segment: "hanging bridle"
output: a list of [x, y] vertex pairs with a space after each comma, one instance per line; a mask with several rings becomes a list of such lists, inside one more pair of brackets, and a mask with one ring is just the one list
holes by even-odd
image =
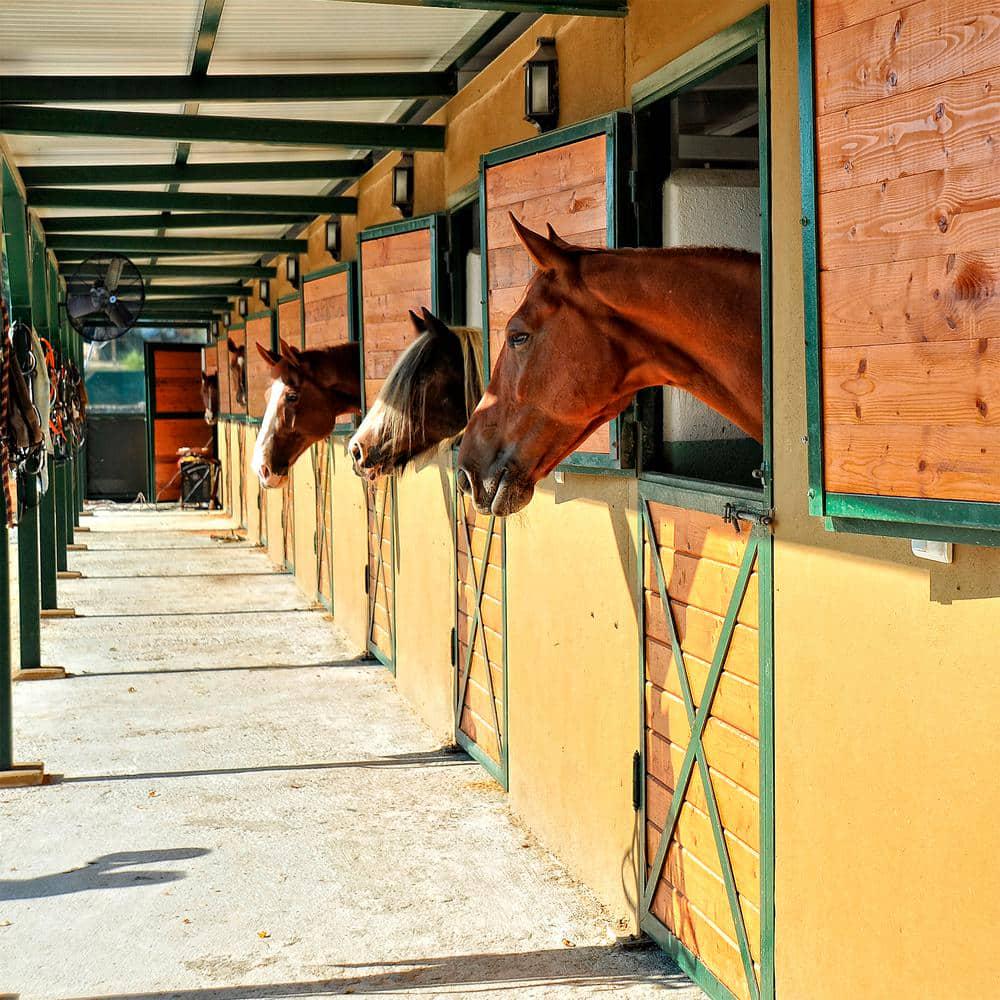
[[[17, 475], [22, 481], [26, 477], [39, 475], [45, 463], [45, 439], [40, 416], [34, 401], [32, 379], [35, 369], [36, 361], [31, 342], [32, 336], [30, 328], [21, 321], [10, 322], [6, 301], [0, 295], [0, 313], [2, 317], [2, 336], [0, 340], [0, 475], [6, 507], [7, 526], [14, 526], [20, 513], [14, 494], [12, 476]], [[25, 368], [15, 363], [20, 338], [24, 348]]]
[[50, 431], [52, 436], [55, 462], [61, 463], [66, 461], [83, 445], [85, 438], [86, 397], [81, 375], [74, 362], [63, 360], [49, 341], [40, 338], [50, 380]]

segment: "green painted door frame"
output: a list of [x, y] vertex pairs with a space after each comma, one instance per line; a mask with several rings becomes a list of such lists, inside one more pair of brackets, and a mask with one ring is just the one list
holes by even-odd
[[[775, 994], [774, 971], [773, 540], [770, 527], [773, 499], [770, 177], [768, 13], [766, 6], [692, 49], [632, 88], [633, 111], [680, 92], [756, 53], [759, 100], [759, 156], [761, 235], [764, 442], [761, 489], [740, 488], [644, 471], [639, 455], [638, 594], [643, 593], [650, 527], [648, 503], [652, 501], [735, 519], [734, 529], [752, 532], [736, 589], [744, 585], [752, 568], [757, 568], [759, 595], [759, 688], [760, 942], [760, 978], [753, 974], [741, 911], [737, 914], [731, 865], [713, 801], [707, 802], [714, 837], [752, 1000], [773, 1000]], [[645, 835], [640, 838], [640, 925], [711, 998], [732, 1000], [733, 995], [701, 961], [649, 911], [658, 878], [646, 883]], [[645, 616], [641, 610], [639, 629], [640, 787], [637, 801], [641, 830], [646, 831], [645, 690]], [[709, 790], [700, 728], [712, 702], [711, 686], [700, 699], [696, 717], [691, 715], [692, 704], [685, 695], [692, 733], [686, 767], [702, 771], [702, 784]], [[734, 597], [721, 634], [732, 633], [739, 598]], [[725, 639], [720, 640], [716, 657], [714, 685], [724, 665]], [[679, 796], [672, 801], [668, 821], [679, 808], [685, 792], [678, 781]], [[676, 642], [673, 656], [683, 662]]]

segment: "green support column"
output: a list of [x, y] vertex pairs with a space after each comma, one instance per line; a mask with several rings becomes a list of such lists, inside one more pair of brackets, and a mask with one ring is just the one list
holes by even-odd
[[[18, 592], [20, 666], [23, 671], [41, 667], [40, 636], [40, 608], [39, 514], [36, 479], [23, 482], [19, 476], [18, 493], [21, 509], [18, 526]], [[2, 179], [3, 201], [3, 228], [6, 235], [6, 252], [11, 292], [11, 319], [31, 324], [30, 261], [26, 229], [24, 223], [24, 202], [11, 172], [4, 162]], [[20, 362], [27, 345], [22, 343]]]

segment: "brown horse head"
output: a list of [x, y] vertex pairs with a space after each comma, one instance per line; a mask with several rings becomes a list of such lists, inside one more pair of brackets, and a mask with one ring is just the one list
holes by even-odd
[[218, 373], [201, 373], [201, 394], [204, 405], [204, 418], [207, 424], [214, 426], [217, 422], [219, 407], [219, 380]]
[[281, 355], [275, 354], [258, 343], [257, 349], [270, 368], [271, 383], [267, 391], [266, 408], [256, 442], [251, 463], [263, 486], [275, 488], [285, 484], [291, 466], [311, 445], [325, 438], [332, 432], [339, 416], [360, 412], [360, 381], [359, 350], [356, 342], [318, 349], [300, 350], [281, 340]]
[[482, 511], [504, 516], [522, 509], [531, 499], [536, 484], [605, 423], [623, 411], [639, 388], [672, 384], [690, 392], [761, 441], [762, 432], [762, 389], [760, 335], [760, 264], [758, 255], [725, 249], [602, 250], [571, 246], [549, 229], [548, 238], [527, 229], [511, 216], [514, 228], [537, 268], [516, 311], [510, 318], [489, 385], [466, 430], [459, 454], [459, 485]]
[[482, 333], [479, 329], [450, 327], [424, 308], [421, 317], [410, 310], [410, 319], [418, 335], [397, 361], [349, 445], [356, 474], [370, 480], [404, 468], [416, 456], [459, 434], [464, 428], [482, 393]]
[[235, 401], [240, 407], [247, 407], [247, 379], [246, 356], [246, 346], [236, 344], [231, 338], [227, 338], [228, 349], [231, 356], [229, 362], [231, 371], [237, 387]]

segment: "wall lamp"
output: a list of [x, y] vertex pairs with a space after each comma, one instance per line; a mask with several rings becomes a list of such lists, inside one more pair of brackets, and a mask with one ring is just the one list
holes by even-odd
[[539, 132], [545, 132], [557, 127], [559, 119], [559, 91], [558, 62], [556, 50], [556, 41], [554, 37], [539, 37], [536, 50], [525, 64], [525, 120], [534, 125]]
[[335, 259], [339, 259], [341, 251], [341, 234], [342, 230], [340, 218], [331, 218], [326, 222], [325, 231], [325, 242], [328, 253]]
[[287, 256], [285, 268], [286, 275], [286, 279], [293, 288], [298, 289], [300, 277], [299, 266], [299, 261], [297, 256]]
[[265, 307], [270, 307], [270, 280], [265, 278], [259, 279], [258, 288], [258, 297]]
[[414, 160], [412, 154], [407, 153], [402, 156], [392, 172], [392, 204], [404, 218], [412, 217], [414, 204]]
[[244, 318], [248, 317], [249, 307], [248, 299], [245, 295], [238, 298], [238, 312], [240, 317]]

